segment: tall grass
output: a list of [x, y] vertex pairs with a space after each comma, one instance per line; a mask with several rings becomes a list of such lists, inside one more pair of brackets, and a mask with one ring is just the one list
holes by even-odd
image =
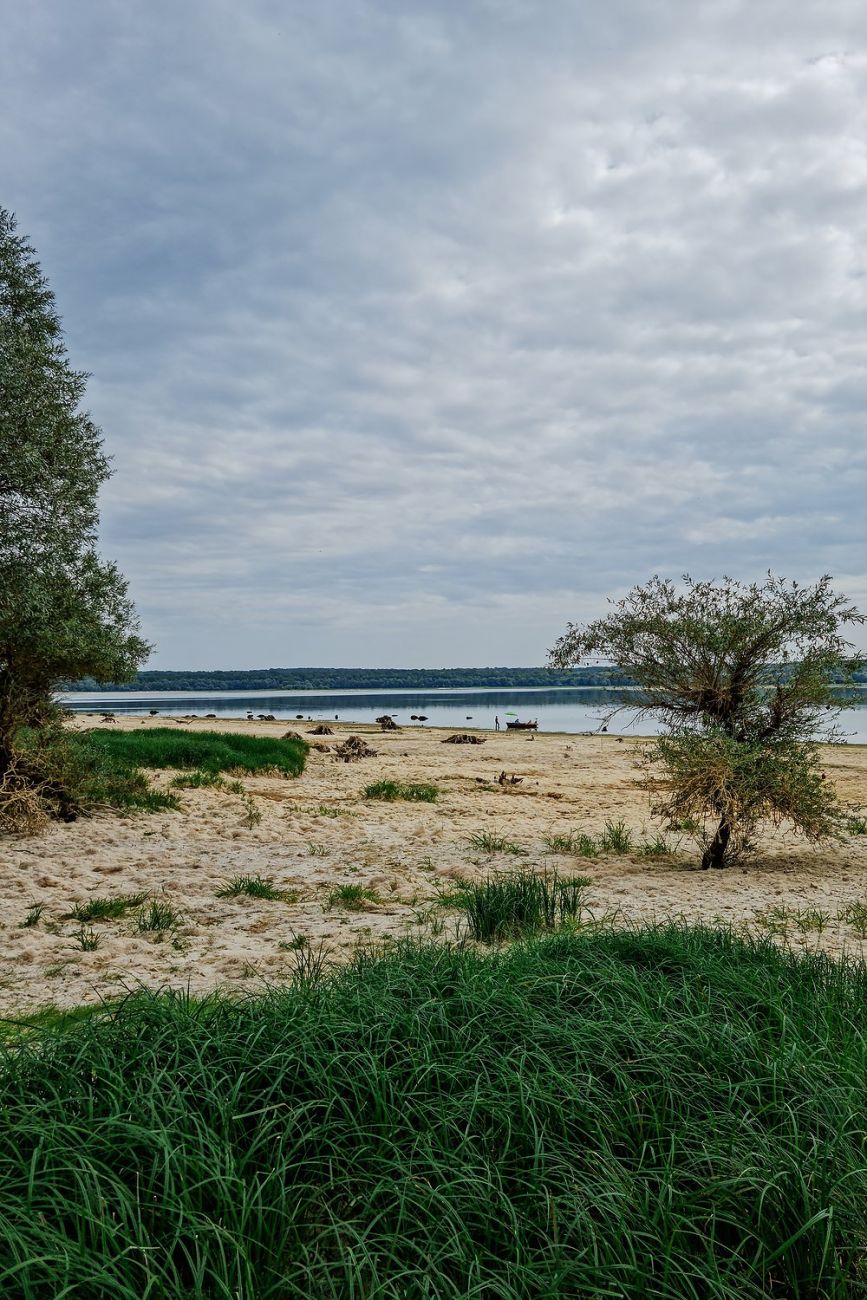
[[665, 928], [654, 931], [559, 935], [482, 957], [471, 950], [404, 946], [329, 977], [301, 970], [295, 987], [244, 1000], [135, 993], [109, 1012], [21, 1039], [7, 1049], [0, 1084], [0, 1291], [6, 1300], [63, 1296], [203, 1300], [362, 1300], [528, 1300], [591, 1296], [680, 1300], [842, 1299], [863, 1294], [867, 1191], [867, 1036], [864, 1032], [867, 972], [813, 955], [799, 956], [725, 933]]
[[205, 731], [195, 732], [158, 728], [144, 731], [103, 731], [87, 733], [86, 740], [90, 749], [124, 765], [133, 767], [159, 769], [191, 769], [214, 774], [224, 771], [241, 771], [246, 773], [277, 772], [287, 776], [299, 776], [304, 769], [308, 745], [301, 739], [282, 739]]
[[493, 876], [481, 882], [457, 882], [449, 901], [465, 912], [470, 937], [486, 943], [492, 943], [534, 935], [545, 929], [553, 929], [567, 922], [581, 920], [586, 887], [592, 882], [586, 877], [560, 877], [556, 872], [539, 876], [517, 872]]

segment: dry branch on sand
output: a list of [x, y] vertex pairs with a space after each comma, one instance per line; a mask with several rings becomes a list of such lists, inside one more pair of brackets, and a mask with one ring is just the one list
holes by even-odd
[[385, 714], [375, 719], [376, 723], [380, 725], [382, 731], [396, 731], [400, 730], [391, 715]]
[[309, 728], [307, 734], [314, 735], [334, 735], [333, 729], [325, 724], [320, 724], [310, 730]]
[[457, 733], [443, 739], [441, 743], [456, 744], [469, 744], [478, 745], [486, 743], [485, 738], [479, 737], [466, 733]]

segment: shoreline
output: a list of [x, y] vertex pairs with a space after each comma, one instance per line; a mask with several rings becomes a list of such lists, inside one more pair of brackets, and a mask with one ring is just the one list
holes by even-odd
[[[459, 879], [481, 879], [491, 872], [551, 870], [591, 878], [588, 899], [594, 916], [624, 923], [673, 919], [757, 928], [770, 911], [821, 915], [821, 930], [789, 926], [789, 942], [839, 955], [867, 957], [867, 945], [838, 914], [853, 903], [867, 903], [867, 835], [812, 849], [790, 834], [774, 833], [762, 840], [758, 860], [711, 875], [699, 871], [694, 844], [669, 835], [674, 853], [666, 858], [644, 857], [640, 847], [660, 830], [636, 781], [633, 758], [643, 739], [605, 734], [494, 732], [479, 728], [412, 727], [385, 733], [370, 725], [327, 720], [197, 719], [186, 722], [126, 715], [103, 725], [96, 715], [74, 714], [69, 726], [123, 729], [167, 726], [274, 736], [295, 729], [309, 741], [327, 745], [330, 738], [305, 735], [324, 720], [338, 740], [361, 734], [377, 755], [347, 764], [313, 748], [301, 778], [247, 777], [243, 783], [262, 819], [246, 826], [240, 797], [215, 790], [181, 790], [182, 812], [104, 814], [52, 826], [42, 837], [0, 840], [0, 895], [4, 944], [0, 953], [0, 1011], [11, 1014], [114, 997], [140, 985], [180, 987], [198, 994], [219, 986], [244, 990], [287, 979], [294, 965], [296, 936], [340, 962], [360, 945], [405, 936], [449, 938], [457, 917], [436, 900]], [[76, 947], [76, 923], [63, 919], [76, 902], [139, 892], [170, 902], [184, 917], [175, 932], [160, 939], [133, 933], [129, 918], [92, 924], [99, 946], [88, 952]], [[597, 834], [607, 821], [624, 820], [636, 843], [630, 853], [589, 859], [552, 853], [548, 840], [575, 830]], [[824, 746], [825, 765], [844, 802], [867, 807], [867, 745]], [[363, 797], [365, 786], [383, 780], [432, 783], [442, 792], [436, 804], [373, 801]], [[220, 885], [234, 875], [259, 875], [298, 895], [293, 902], [216, 897]], [[356, 912], [329, 901], [332, 890], [356, 883], [377, 896]], [[487, 832], [509, 840], [522, 852], [487, 855], [469, 846], [469, 836]], [[457, 729], [485, 740], [483, 746], [440, 743]], [[27, 909], [38, 902], [46, 907], [38, 926], [21, 927]], [[153, 786], [165, 789], [172, 773], [149, 773]], [[496, 784], [501, 770], [520, 778], [516, 786]]]

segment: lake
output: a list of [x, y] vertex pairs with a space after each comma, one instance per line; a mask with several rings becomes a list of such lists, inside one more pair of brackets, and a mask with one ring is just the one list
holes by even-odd
[[[566, 687], [558, 688], [496, 688], [369, 691], [173, 692], [72, 692], [61, 697], [64, 706], [75, 712], [113, 711], [118, 714], [147, 715], [152, 708], [168, 716], [215, 714], [219, 717], [244, 717], [248, 714], [268, 713], [282, 720], [334, 720], [371, 724], [382, 713], [393, 714], [398, 725], [408, 727], [429, 725], [459, 729], [466, 727], [493, 730], [496, 715], [502, 727], [515, 716], [522, 720], [537, 719], [540, 731], [578, 734], [598, 730], [603, 713], [615, 705], [629, 703], [635, 693], [626, 688], [603, 691], [595, 687]], [[852, 743], [867, 743], [867, 689], [862, 704], [844, 709], [838, 722]], [[652, 719], [643, 718], [636, 725], [633, 713], [627, 708], [608, 723], [609, 734], [653, 734], [656, 728]], [[426, 723], [412, 720], [411, 715], [426, 714]]]

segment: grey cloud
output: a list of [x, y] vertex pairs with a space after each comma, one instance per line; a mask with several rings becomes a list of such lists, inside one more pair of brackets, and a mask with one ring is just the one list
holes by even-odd
[[35, 241], [58, 296], [74, 360], [93, 372], [88, 401], [115, 457], [116, 475], [103, 495], [104, 546], [128, 574], [159, 664], [539, 662], [567, 619], [598, 613], [605, 597], [656, 571], [757, 576], [769, 567], [806, 579], [831, 568], [855, 595], [865, 590], [864, 310], [867, 303], [867, 15], [849, 0], [813, 7], [654, 3], [632, 0], [559, 7], [532, 0], [439, 4], [346, 0], [327, 6], [218, 0], [141, 7], [37, 0], [11, 12], [0, 81], [12, 107], [0, 114], [4, 197]]

